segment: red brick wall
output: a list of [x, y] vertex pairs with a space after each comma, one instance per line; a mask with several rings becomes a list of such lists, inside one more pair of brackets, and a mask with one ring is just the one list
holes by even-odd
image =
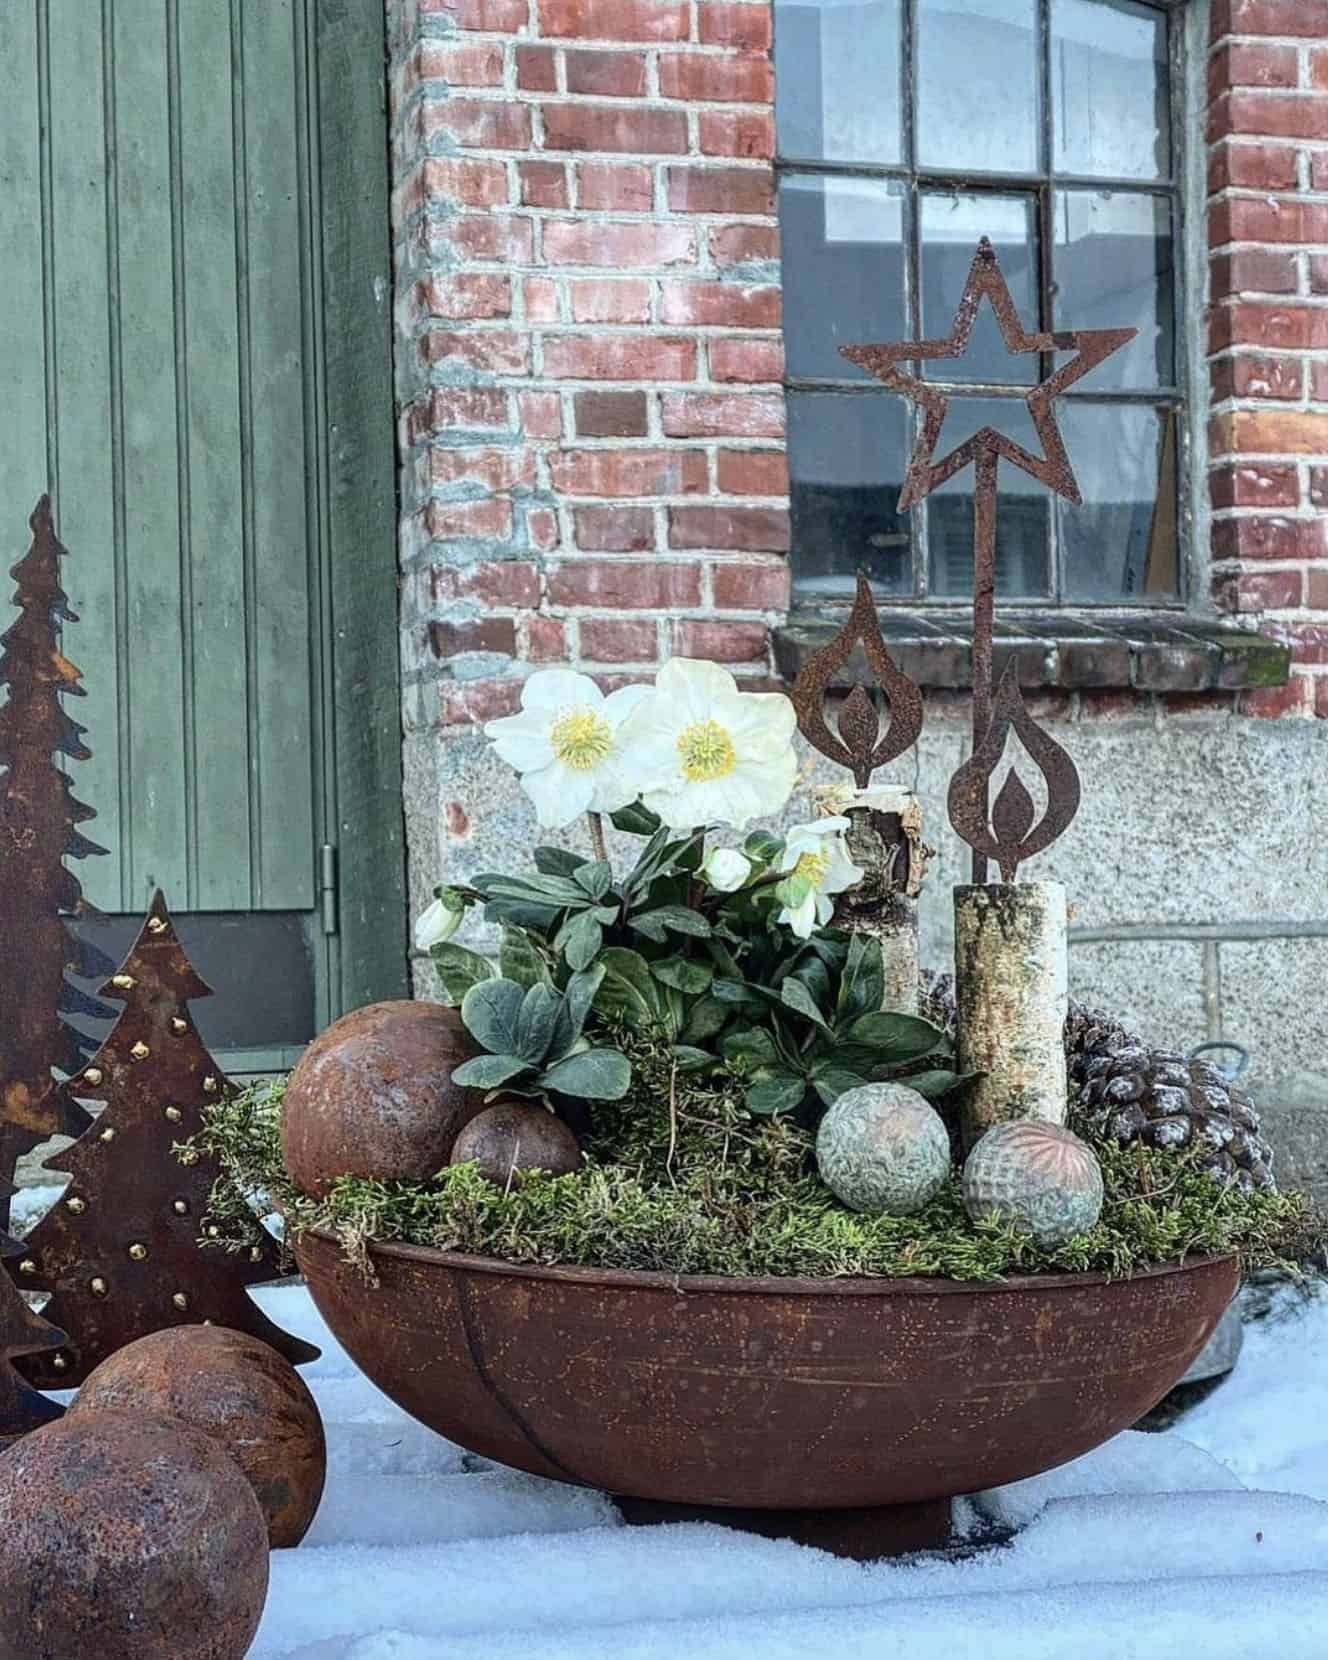
[[1255, 712], [1328, 715], [1328, 550], [1323, 513], [1328, 501], [1328, 0], [1212, 0], [1208, 71], [1208, 234], [1211, 291], [1208, 330], [1212, 408], [1209, 425], [1213, 595], [1221, 609], [1261, 614], [1263, 630], [1292, 644], [1297, 663], [1287, 688], [1244, 695], [1242, 706]]
[[484, 718], [512, 707], [521, 687], [514, 660], [569, 662], [613, 677], [648, 670], [673, 651], [718, 657], [746, 675], [769, 672], [769, 629], [787, 604], [788, 521], [774, 179], [770, 7], [759, 0], [418, 0], [388, 6], [395, 27], [393, 83], [406, 520], [404, 550], [411, 711], [422, 724]]
[[[788, 603], [788, 528], [777, 234], [773, 215], [771, 9], [765, 0], [391, 0], [404, 498], [403, 565], [408, 725], [463, 724], [513, 707], [525, 663], [569, 662], [611, 678], [647, 671], [672, 650], [716, 657], [755, 677], [770, 671], [769, 631]], [[1244, 712], [1328, 716], [1328, 561], [1320, 509], [1328, 500], [1328, 0], [1213, 0], [1209, 67], [1210, 471], [1213, 601], [1293, 644], [1297, 667], [1290, 686], [1240, 695]]]

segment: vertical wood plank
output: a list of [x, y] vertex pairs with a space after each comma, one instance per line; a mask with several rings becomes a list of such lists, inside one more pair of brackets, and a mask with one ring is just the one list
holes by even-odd
[[303, 483], [315, 467], [314, 434], [305, 427], [305, 381], [313, 371], [303, 344], [309, 272], [303, 244], [308, 222], [302, 201], [296, 124], [300, 118], [295, 29], [303, 8], [290, 0], [269, 0], [260, 8], [232, 2], [232, 12], [241, 28], [239, 89], [243, 122], [242, 170], [236, 169], [245, 245], [249, 444], [250, 678], [261, 719], [256, 725], [251, 760], [251, 827], [256, 850], [255, 903], [262, 908], [304, 908], [314, 904], [315, 847], [311, 664], [311, 565], [316, 549]]
[[107, 208], [109, 115], [104, 98], [105, 57], [99, 5], [90, 18], [87, 0], [49, 0], [50, 143], [52, 196], [50, 207], [52, 359], [55, 380], [57, 525], [70, 554], [62, 573], [71, 604], [81, 620], [65, 632], [65, 650], [83, 671], [87, 699], [69, 710], [86, 727], [93, 758], [76, 767], [76, 794], [99, 814], [85, 829], [109, 854], [82, 862], [77, 873], [88, 902], [102, 910], [120, 910], [122, 877], [119, 768], [116, 561], [111, 342], [113, 324]]
[[182, 627], [188, 673], [184, 762], [187, 769], [189, 904], [195, 910], [244, 910], [254, 902], [248, 802], [251, 788], [249, 736], [254, 715], [246, 669], [245, 482], [242, 460], [241, 387], [246, 346], [240, 326], [239, 283], [246, 253], [237, 233], [235, 160], [237, 152], [232, 117], [232, 47], [229, 8], [212, 0], [178, 0], [172, 41], [175, 250], [182, 286], [178, 349], [182, 397], [182, 449], [188, 500], [179, 553]]
[[327, 513], [335, 638], [332, 672], [335, 702], [336, 826], [341, 855], [342, 897], [338, 996], [342, 1009], [377, 998], [405, 995], [407, 963], [396, 566], [396, 513], [391, 356], [384, 12], [379, 0], [321, 0], [313, 7], [317, 52], [309, 74], [319, 160], [326, 387]]
[[177, 908], [187, 889], [187, 810], [184, 764], [184, 644], [180, 606], [181, 511], [175, 331], [181, 307], [189, 301], [173, 262], [171, 195], [170, 100], [165, 6], [116, 0], [113, 27], [114, 76], [117, 119], [117, 196], [123, 432], [123, 513], [129, 569], [127, 637], [120, 696], [127, 709], [127, 749], [120, 766], [128, 771], [133, 820], [126, 902], [144, 910], [158, 884]]
[[8, 568], [21, 557], [30, 539], [26, 520], [37, 498], [47, 487], [45, 332], [42, 257], [37, 0], [6, 0], [0, 7], [0, 237], [5, 276], [3, 301], [0, 305], [0, 367], [4, 376], [4, 435], [0, 445], [0, 587], [3, 591], [2, 617], [10, 619]]

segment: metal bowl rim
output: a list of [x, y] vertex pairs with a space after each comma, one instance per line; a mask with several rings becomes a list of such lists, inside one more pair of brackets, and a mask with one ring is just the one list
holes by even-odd
[[[923, 1296], [1072, 1291], [1099, 1285], [1122, 1286], [1205, 1268], [1237, 1264], [1236, 1254], [1195, 1256], [1175, 1262], [1150, 1266], [1117, 1278], [1101, 1272], [1011, 1276], [994, 1280], [955, 1280], [938, 1277], [868, 1278], [721, 1276], [583, 1266], [526, 1264], [396, 1242], [369, 1242], [369, 1255], [386, 1257], [421, 1266], [467, 1273], [553, 1282], [557, 1284], [696, 1293], [809, 1296]], [[324, 1229], [308, 1229], [306, 1235], [341, 1252], [341, 1242]], [[292, 1241], [298, 1254], [301, 1240]]]

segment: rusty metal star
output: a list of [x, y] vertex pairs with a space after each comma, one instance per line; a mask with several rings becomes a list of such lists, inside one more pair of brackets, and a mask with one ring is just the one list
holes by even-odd
[[[949, 334], [945, 338], [840, 347], [841, 354], [924, 409], [923, 429], [912, 456], [898, 504], [901, 511], [913, 506], [971, 462], [991, 457], [994, 485], [994, 460], [1002, 456], [1076, 505], [1082, 500], [1056, 418], [1052, 401], [1136, 335], [1134, 327], [1030, 333], [1023, 328], [991, 241], [981, 238]], [[938, 462], [933, 460], [951, 396], [897, 365], [907, 361], [961, 358], [967, 347], [978, 308], [984, 297], [992, 304], [1005, 345], [1012, 355], [1074, 351], [1077, 355], [1026, 394], [1025, 400], [1045, 453], [1039, 458], [993, 426], [986, 425]]]
[[[923, 429], [911, 457], [897, 507], [907, 511], [972, 462], [975, 466], [974, 517], [973, 759], [958, 775], [950, 796], [951, 822], [973, 849], [973, 881], [985, 881], [988, 854], [998, 857], [1010, 881], [1021, 858], [1045, 846], [1070, 823], [1079, 802], [1078, 779], [1070, 756], [1026, 718], [1016, 678], [1003, 685], [999, 708], [994, 711], [993, 655], [998, 467], [1002, 457], [1077, 506], [1083, 500], [1055, 417], [1054, 400], [1137, 334], [1134, 328], [1030, 332], [1024, 329], [990, 240], [980, 239], [950, 331], [945, 338], [840, 347], [841, 354], [923, 409]], [[979, 306], [985, 298], [992, 305], [1006, 349], [1013, 355], [1073, 351], [1076, 355], [1023, 396], [1044, 451], [1040, 458], [989, 424], [937, 461], [935, 457], [951, 396], [899, 365], [964, 355]], [[1001, 792], [999, 823], [988, 825], [989, 785], [1011, 725], [1027, 740], [1030, 731], [1038, 735], [1037, 758], [1049, 786], [1049, 815], [1030, 834], [1032, 803], [1023, 786]]]

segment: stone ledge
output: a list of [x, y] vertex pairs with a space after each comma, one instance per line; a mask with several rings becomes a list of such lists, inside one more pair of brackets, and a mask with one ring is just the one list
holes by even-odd
[[[997, 620], [994, 659], [998, 678], [1011, 658], [1016, 660], [1020, 685], [1027, 689], [1104, 689], [1164, 693], [1234, 691], [1286, 684], [1290, 676], [1291, 648], [1266, 637], [1168, 613], [1113, 614], [1109, 619], [1080, 613], [1008, 612]], [[972, 623], [967, 614], [881, 608], [881, 627], [895, 662], [920, 687], [938, 689], [967, 688], [971, 682]], [[840, 624], [818, 615], [793, 613], [787, 624], [775, 631], [775, 664], [781, 675], [791, 682], [810, 656], [831, 640]], [[850, 685], [867, 676], [866, 664], [859, 651], [832, 683]]]

